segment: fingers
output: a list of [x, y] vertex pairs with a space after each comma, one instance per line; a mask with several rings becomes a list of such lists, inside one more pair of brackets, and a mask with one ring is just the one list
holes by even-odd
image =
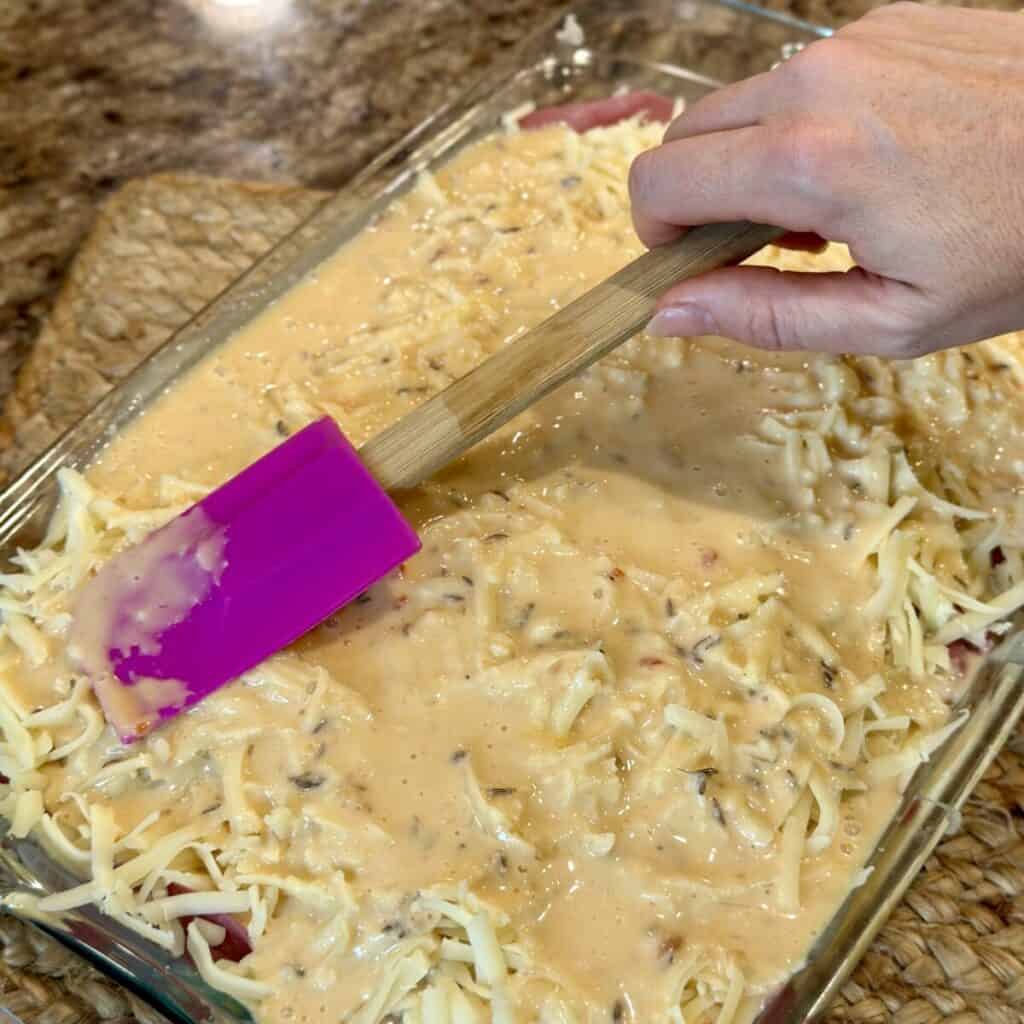
[[819, 147], [817, 139], [809, 140], [807, 132], [787, 131], [783, 128], [753, 126], [674, 141], [639, 155], [630, 169], [629, 184], [634, 224], [640, 239], [649, 246], [661, 245], [678, 235], [680, 227], [724, 221], [747, 220], [830, 237], [836, 198], [821, 186], [828, 180], [820, 165], [819, 149], [826, 151], [827, 140]]
[[727, 131], [755, 125], [779, 107], [779, 99], [776, 94], [780, 88], [780, 78], [769, 73], [763, 73], [734, 84], [720, 88], [696, 101], [669, 125], [662, 142], [666, 143], [712, 132]]
[[794, 273], [759, 267], [738, 267], [717, 271], [678, 285], [664, 296], [647, 331], [657, 336], [681, 337], [715, 334], [765, 349], [874, 354], [904, 358], [924, 352], [919, 331], [913, 326], [921, 320], [921, 297], [911, 286], [872, 275], [857, 267], [845, 273]]

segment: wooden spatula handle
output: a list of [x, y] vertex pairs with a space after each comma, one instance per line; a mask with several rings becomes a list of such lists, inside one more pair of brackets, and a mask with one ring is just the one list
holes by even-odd
[[636, 334], [652, 317], [657, 299], [677, 282], [747, 258], [783, 234], [780, 229], [744, 222], [708, 225], [691, 230], [679, 240], [646, 253], [506, 347], [371, 440], [359, 451], [363, 462], [385, 489], [396, 490], [414, 486], [454, 459], [543, 396]]

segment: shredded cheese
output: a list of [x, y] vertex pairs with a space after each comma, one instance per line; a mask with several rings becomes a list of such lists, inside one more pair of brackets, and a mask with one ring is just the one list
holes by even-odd
[[[556, 916], [569, 900], [547, 861], [564, 857], [567, 875], [625, 870], [640, 840], [629, 814], [645, 806], [696, 849], [715, 850], [713, 878], [672, 865], [672, 882], [645, 888], [653, 920], [674, 920], [682, 893], [706, 906], [757, 904], [798, 924], [823, 861], [838, 857], [840, 827], [854, 801], [890, 797], [966, 720], [948, 709], [961, 691], [956, 641], [984, 649], [1024, 599], [1024, 505], [984, 460], [932, 442], [933, 432], [991, 415], [993, 436], [1017, 429], [1007, 398], [1024, 380], [1016, 339], [902, 364], [824, 356], [760, 366], [721, 339], [677, 343], [637, 337], [571, 386], [596, 423], [560, 418], [558, 430], [594, 430], [595, 461], [610, 460], [601, 485], [570, 464], [475, 495], [454, 472], [423, 487], [425, 547], [441, 553], [443, 572], [421, 579], [414, 564], [368, 591], [365, 627], [392, 616], [396, 679], [423, 651], [444, 647], [446, 669], [435, 690], [476, 699], [482, 691], [526, 712], [537, 743], [515, 768], [529, 785], [502, 778], [502, 757], [455, 750], [445, 782], [445, 830], [410, 820], [371, 821], [381, 779], [369, 778], [355, 739], [361, 727], [384, 722], [361, 664], [332, 677], [310, 649], [283, 651], [161, 733], [123, 751], [107, 726], [89, 682], [60, 663], [76, 589], [104, 562], [208, 493], [204, 485], [165, 476], [147, 509], [116, 501], [73, 470], [60, 471], [60, 501], [43, 540], [0, 577], [0, 808], [15, 838], [34, 837], [82, 882], [37, 904], [55, 914], [94, 902], [130, 929], [177, 955], [187, 950], [205, 982], [260, 1011], [308, 956], [302, 985], [327, 993], [357, 969], [358, 1004], [338, 1011], [349, 1024], [478, 1024], [530, 1019], [560, 1024], [632, 1013], [621, 1006], [592, 1008], [574, 980], [546, 965], [543, 945], [518, 918], [485, 901], [482, 881], [507, 893], [538, 867]], [[264, 403], [274, 419], [254, 426], [271, 438], [327, 414], [360, 438], [478, 364], [495, 346], [579, 293], [568, 286], [534, 297], [510, 325], [507, 292], [536, 265], [518, 246], [531, 231], [550, 233], [568, 252], [597, 232], [617, 233], [625, 259], [628, 163], [661, 132], [635, 121], [582, 134], [556, 129], [543, 161], [553, 187], [507, 202], [494, 164], [478, 194], [424, 168], [407, 202], [417, 210], [407, 271], [390, 278], [378, 316], [315, 357], [308, 381], [276, 369]], [[722, 503], [723, 531], [741, 538], [733, 556], [701, 551], [685, 573], [636, 547], [623, 560], [599, 522], [581, 525], [572, 507], [587, 487], [631, 485], [637, 532], [668, 497], [608, 443], [645, 414], [664, 377], [712, 353], [738, 382], [771, 383], [732, 445], [756, 454], [784, 496], [774, 513], [755, 523], [733, 499]], [[651, 1024], [730, 1024], [764, 995], [755, 964], [699, 934], [650, 942], [662, 1015]], [[367, 889], [362, 880], [413, 834], [425, 857], [456, 835], [478, 852], [479, 875], [446, 886]], [[838, 556], [865, 598], [855, 610], [824, 593], [819, 609], [801, 591], [789, 566], [821, 560], [823, 579]], [[238, 966], [212, 959], [229, 932], [210, 915], [233, 915], [254, 949]], [[763, 258], [788, 270], [846, 266], [848, 256], [835, 246], [822, 258], [774, 252]], [[525, 176], [518, 122], [532, 104], [507, 112], [500, 159]], [[749, 884], [723, 878], [737, 850], [763, 875]], [[525, 458], [542, 413], [529, 411], [510, 446]], [[293, 968], [278, 959], [297, 920], [306, 928]], [[650, 436], [669, 474], [687, 455]], [[571, 602], [545, 600], [562, 573], [573, 580]], [[478, 732], [498, 747], [504, 723], [494, 716]], [[570, 16], [558, 38], [580, 47], [582, 31]], [[845, 616], [857, 617], [860, 646], [852, 651]], [[563, 830], [531, 842], [539, 820]], [[415, 790], [418, 767], [399, 770]]]

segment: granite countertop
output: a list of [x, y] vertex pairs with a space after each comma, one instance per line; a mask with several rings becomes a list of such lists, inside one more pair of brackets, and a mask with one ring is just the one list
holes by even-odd
[[[186, 170], [241, 179], [290, 182], [330, 189], [346, 180], [360, 165], [462, 87], [502, 51], [563, 6], [562, 0], [237, 0], [6, 0], [0, 11], [0, 398], [4, 396], [56, 293], [69, 262], [103, 199], [127, 179], [159, 170]], [[864, 12], [880, 0], [767, 0], [766, 5], [834, 25]]]

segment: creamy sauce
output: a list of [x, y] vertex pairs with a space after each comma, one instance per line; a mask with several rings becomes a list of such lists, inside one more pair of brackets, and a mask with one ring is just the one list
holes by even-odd
[[[132, 747], [145, 771], [123, 773], [109, 743], [43, 767], [45, 805], [76, 844], [85, 833], [73, 790], [112, 809], [120, 836], [159, 810], [143, 844], [197, 823], [222, 872], [255, 892], [265, 921], [248, 918], [255, 950], [237, 972], [270, 986], [252, 1005], [260, 1021], [336, 1022], [386, 1019], [368, 1010], [396, 953], [423, 939], [441, 1000], [486, 1000], [469, 983], [511, 1000], [517, 1021], [662, 1021], [683, 1002], [694, 1020], [713, 1020], [739, 977], [743, 1017], [798, 964], [845, 894], [898, 800], [899, 773], [870, 776], [865, 763], [943, 725], [959, 684], [949, 672], [920, 677], [890, 662], [887, 614], [867, 614], [881, 579], [871, 539], [893, 504], [889, 486], [872, 500], [872, 423], [886, 423], [886, 444], [914, 446], [946, 430], [950, 461], [966, 448], [948, 422], [910, 423], [898, 403], [905, 380], [876, 362], [753, 352], [720, 339], [678, 342], [638, 338], [402, 501], [425, 546], [418, 556], [293, 648]], [[196, 370], [113, 444], [87, 476], [90, 487], [132, 509], [161, 506], [166, 473], [212, 488], [319, 414], [332, 414], [356, 445], [640, 251], [629, 227], [624, 181], [630, 155], [659, 134], [624, 126], [581, 139], [559, 129], [486, 141], [457, 159]], [[495, 981], [479, 964], [465, 986], [456, 968], [467, 938], [422, 896], [462, 885], [494, 913], [509, 975]], [[185, 854], [153, 882], [209, 887], [207, 861]], [[816, 808], [796, 835], [799, 875], [788, 875], [782, 835], [806, 800]], [[12, 699], [36, 706], [54, 675], [19, 677]], [[832, 409], [830, 425], [793, 438], [786, 425]], [[849, 758], [841, 745], [860, 727], [883, 721]], [[993, 386], [995, 405], [1019, 386], [1006, 374]], [[886, 678], [874, 697], [861, 696], [877, 672]], [[818, 267], [842, 265], [835, 250]]]

